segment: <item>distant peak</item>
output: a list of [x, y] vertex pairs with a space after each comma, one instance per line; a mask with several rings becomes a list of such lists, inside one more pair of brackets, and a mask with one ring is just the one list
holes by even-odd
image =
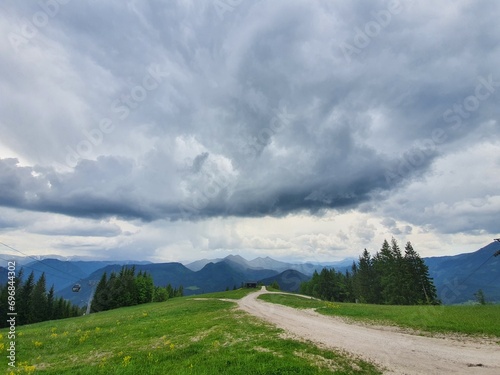
[[246, 261], [242, 256], [238, 255], [231, 255], [233, 254], [226, 256], [225, 260], [226, 259], [233, 260], [235, 259], [239, 260]]

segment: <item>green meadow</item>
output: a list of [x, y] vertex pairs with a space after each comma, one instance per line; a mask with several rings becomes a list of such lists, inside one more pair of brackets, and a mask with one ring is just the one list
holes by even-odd
[[86, 316], [17, 327], [16, 350], [16, 368], [9, 368], [7, 364], [7, 330], [1, 330], [0, 351], [3, 373], [12, 374], [171, 374], [179, 375], [190, 374], [272, 375], [293, 374], [380, 374], [379, 370], [371, 364], [344, 353], [321, 349], [308, 343], [286, 338], [281, 330], [262, 322], [235, 308], [235, 303], [221, 300], [217, 298], [242, 298], [249, 290], [237, 290], [194, 297], [175, 298], [165, 302], [134, 306], [93, 314]]
[[392, 325], [430, 333], [456, 333], [480, 336], [500, 337], [500, 305], [459, 305], [451, 306], [441, 305], [435, 306], [419, 305], [408, 306], [380, 305], [345, 303], [330, 302], [308, 299], [293, 295], [281, 294], [266, 294], [258, 297], [262, 300], [273, 303], [281, 304], [297, 308], [312, 308], [322, 314], [342, 317], [362, 322], [387, 325]]

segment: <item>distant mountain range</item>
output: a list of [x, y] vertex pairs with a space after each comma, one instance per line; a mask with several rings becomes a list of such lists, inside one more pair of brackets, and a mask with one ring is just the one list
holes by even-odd
[[474, 294], [480, 289], [483, 291], [487, 301], [500, 303], [500, 256], [494, 257], [494, 253], [500, 249], [500, 243], [494, 242], [472, 253], [466, 253], [453, 256], [448, 256], [424, 258], [426, 264], [428, 265], [430, 274], [433, 279], [438, 291], [438, 297], [446, 304], [454, 304], [461, 303], [475, 299]]
[[[348, 259], [341, 262], [320, 264], [307, 263], [297, 264], [278, 261], [269, 257], [247, 260], [238, 255], [230, 255], [220, 259], [203, 259], [184, 265], [180, 263], [159, 263], [124, 261], [94, 261], [59, 259], [28, 258], [16, 257], [16, 261], [24, 268], [24, 278], [33, 270], [37, 279], [45, 271], [47, 282], [47, 288], [54, 284], [57, 295], [66, 298], [79, 305], [86, 304], [94, 284], [100, 279], [103, 273], [118, 272], [123, 265], [135, 265], [136, 272], [145, 271], [152, 275], [155, 285], [162, 286], [169, 284], [177, 288], [182, 284], [186, 295], [191, 295], [224, 290], [228, 288], [240, 287], [242, 283], [250, 281], [268, 284], [277, 281], [282, 290], [296, 292], [303, 281], [309, 280], [315, 270], [319, 272], [325, 267], [343, 272], [351, 267], [353, 259]], [[424, 258], [438, 291], [439, 298], [446, 304], [455, 304], [473, 300], [476, 292], [482, 289], [488, 301], [500, 302], [500, 257], [492, 256], [500, 247], [500, 243], [493, 243], [475, 252], [451, 256]], [[6, 281], [7, 272], [4, 267], [0, 267], [0, 284]], [[79, 293], [72, 292], [71, 288], [76, 282], [82, 285]], [[13, 259], [10, 255], [0, 254], [1, 259]]]
[[249, 261], [238, 255], [230, 255], [224, 258], [212, 259], [203, 259], [187, 264], [186, 267], [194, 271], [201, 270], [207, 263], [217, 263], [223, 261], [230, 262], [233, 264], [237, 264], [246, 269], [269, 269], [281, 272], [288, 270], [295, 270], [307, 275], [312, 275], [315, 270], [319, 271], [325, 267], [333, 267], [342, 271], [350, 268], [354, 259], [347, 259], [339, 262], [327, 263], [288, 263], [275, 260], [269, 257], [264, 258], [260, 257]]

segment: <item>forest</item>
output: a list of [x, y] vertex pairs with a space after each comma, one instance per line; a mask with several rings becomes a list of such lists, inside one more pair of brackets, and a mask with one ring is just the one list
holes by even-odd
[[160, 302], [165, 301], [170, 298], [183, 296], [183, 288], [182, 284], [179, 288], [174, 288], [169, 284], [165, 287], [161, 287], [155, 286], [151, 275], [141, 271], [136, 275], [134, 266], [129, 268], [123, 266], [119, 273], [112, 272], [108, 278], [106, 273], [103, 274], [96, 288], [91, 305], [91, 312], [96, 312], [109, 310], [121, 307], [131, 306], [151, 302]]
[[[14, 310], [9, 309], [9, 284], [0, 285], [0, 311], [11, 311], [17, 313], [15, 317], [17, 325], [31, 324], [48, 320], [55, 320], [82, 315], [84, 310], [64, 299], [62, 297], [56, 298], [53, 284], [48, 292], [46, 289], [46, 278], [44, 272], [36, 282], [34, 272], [31, 272], [27, 279], [23, 280], [24, 276], [24, 272], [22, 268], [14, 279], [12, 284], [15, 285], [15, 293], [10, 296], [15, 299]], [[0, 328], [7, 327], [7, 323], [5, 319], [0, 321]]]
[[315, 272], [310, 280], [302, 283], [300, 287], [300, 293], [328, 301], [347, 302], [355, 302], [375, 304], [407, 305], [426, 304], [440, 304], [434, 284], [427, 267], [410, 242], [405, 245], [404, 255], [396, 241], [393, 237], [390, 244], [385, 239], [380, 250], [373, 256], [365, 249], [357, 262], [353, 262], [351, 270], [344, 273], [325, 268], [320, 273]]

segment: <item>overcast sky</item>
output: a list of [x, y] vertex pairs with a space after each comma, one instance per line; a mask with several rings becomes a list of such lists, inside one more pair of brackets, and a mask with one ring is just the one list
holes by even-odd
[[[384, 239], [394, 236], [402, 246], [409, 240], [423, 257], [472, 252], [490, 243], [500, 233], [500, 127], [500, 2], [494, 1], [459, 0], [423, 1], [194, 0], [162, 1], [95, 1], [43, 0], [39, 2], [6, 0], [0, 6], [0, 240], [28, 254], [162, 261], [183, 261], [239, 254], [249, 259], [259, 256], [295, 261], [334, 261], [359, 255], [364, 248], [376, 253]], [[0, 253], [17, 254], [3, 246]]]

